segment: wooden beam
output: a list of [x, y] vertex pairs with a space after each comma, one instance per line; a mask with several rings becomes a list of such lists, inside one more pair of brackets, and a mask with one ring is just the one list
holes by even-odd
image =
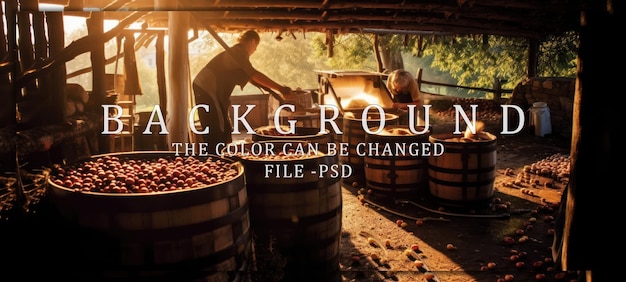
[[121, 32], [124, 27], [134, 22], [150, 12], [134, 12], [122, 21], [115, 27], [103, 34], [97, 35], [88, 35], [72, 42], [60, 52], [54, 56], [49, 57], [22, 72], [21, 76], [17, 76], [14, 86], [20, 88], [27, 84], [40, 75], [53, 69], [53, 68], [70, 60], [81, 54], [91, 51], [91, 47], [100, 44], [104, 45], [104, 43], [110, 40]]
[[[7, 50], [8, 44], [6, 37], [5, 29], [4, 28], [0, 28], [0, 58], [4, 59], [7, 54], [8, 48]], [[3, 9], [0, 9], [0, 26], [5, 27], [3, 26], [7, 26], [5, 20], [6, 15]]]
[[[125, 29], [126, 32], [141, 32], [145, 34], [152, 35], [156, 35], [160, 36], [166, 33], [167, 29]], [[67, 79], [72, 78], [84, 74], [88, 73], [92, 71], [92, 67], [89, 66], [84, 68], [77, 70], [67, 74]], [[122, 51], [118, 54], [105, 59], [105, 66], [115, 62], [118, 58], [116, 57], [123, 58], [125, 53]], [[138, 50], [141, 46], [138, 42], [135, 46], [135, 50]], [[144, 40], [147, 41], [152, 41], [151, 37], [149, 37]], [[150, 42], [143, 42], [144, 45]]]
[[[305, 30], [308, 32], [324, 32], [327, 30], [342, 30], [346, 32], [361, 33], [365, 30], [372, 29], [407, 30], [420, 30], [435, 33], [458, 34], [485, 34], [527, 38], [540, 38], [543, 34], [532, 30], [521, 31], [510, 28], [497, 29], [493, 30], [488, 25], [478, 26], [436, 23], [393, 23], [371, 22], [354, 22], [349, 25], [342, 22], [295, 22], [284, 20], [269, 21], [239, 20], [202, 19], [217, 30], [226, 31], [238, 31], [250, 29], [261, 30], [280, 30], [284, 29]], [[155, 22], [159, 26], [161, 23]]]
[[536, 39], [529, 39], [528, 42], [528, 47], [527, 70], [527, 77], [536, 77], [537, 75], [538, 66], [539, 52], [539, 47], [540, 41]]
[[[69, 79], [80, 75], [88, 73], [92, 71], [92, 68], [93, 67], [90, 66], [68, 73], [66, 77]], [[119, 58], [123, 58], [125, 53], [121, 52], [120, 53], [105, 59], [105, 65], [108, 65], [115, 62]]]
[[[60, 85], [52, 85], [51, 79], [49, 75], [42, 75], [37, 82], [37, 91], [32, 93], [28, 93], [28, 95], [35, 95], [36, 99], [40, 101], [41, 104], [50, 109], [51, 117], [49, 118], [37, 119], [41, 122], [38, 126], [51, 124], [59, 122], [57, 113], [59, 112], [63, 115], [65, 100], [54, 101], [52, 98]], [[33, 12], [32, 14], [34, 46], [34, 57], [36, 60], [40, 60], [49, 56], [48, 43], [48, 35], [45, 34], [46, 29], [44, 19], [44, 13], [40, 12]], [[58, 36], [58, 33], [53, 30], [49, 30], [49, 36]], [[54, 105], [58, 106], [61, 101], [62, 103], [60, 108]]]
[[135, 38], [133, 34], [127, 33], [124, 39], [124, 43], [123, 48], [125, 56], [124, 57], [124, 72], [126, 76], [126, 80], [124, 84], [125, 88], [123, 94], [128, 95], [142, 95], [142, 90], [141, 85], [139, 80], [139, 76], [137, 68], [135, 52]]
[[110, 11], [113, 10], [118, 10], [124, 7], [126, 4], [131, 3], [134, 1], [132, 0], [115, 0], [106, 5], [103, 9], [104, 10]]
[[[2, 59], [6, 58], [7, 62], [3, 68], [3, 80], [9, 81], [9, 75], [14, 77], [21, 72], [21, 67], [18, 61], [18, 51], [17, 32], [15, 28], [7, 28], [7, 55]], [[6, 0], [5, 5], [6, 11], [17, 11], [18, 7], [17, 0]], [[11, 101], [15, 103], [20, 89], [11, 84], [11, 89], [10, 87], [11, 95]], [[6, 17], [6, 23], [8, 27], [13, 27], [17, 26], [17, 21], [15, 16]], [[15, 107], [12, 108], [15, 110]]]
[[[4, 28], [0, 28], [0, 85], [10, 85], [10, 77], [11, 69], [10, 69], [15, 61], [10, 57], [10, 53], [8, 52], [9, 44], [6, 33]], [[6, 26], [5, 18], [5, 14], [3, 10], [4, 9], [0, 9], [0, 26]], [[12, 102], [16, 102], [12, 100], [11, 101], [7, 100], [13, 95], [2, 95], [2, 101], [5, 103]], [[8, 91], [10, 92], [8, 87], [3, 87], [3, 91]]]
[[[90, 99], [94, 102], [94, 108], [90, 110], [98, 112], [100, 107], [105, 99], [106, 94], [105, 75], [105, 63], [104, 61], [105, 57], [104, 42], [99, 41], [85, 42], [85, 48], [89, 50], [90, 54], [92, 69], [92, 90]], [[101, 13], [93, 13], [91, 17], [87, 21], [88, 36], [93, 38], [100, 37], [104, 37], [104, 20]]]
[[[96, 40], [91, 41], [85, 41], [85, 48], [89, 50], [92, 68], [92, 91], [90, 95], [90, 100], [92, 101], [90, 111], [97, 112], [102, 111], [101, 106], [104, 102], [107, 94], [106, 90], [105, 57], [104, 41]], [[104, 19], [102, 13], [94, 13], [86, 21], [88, 32], [88, 37], [97, 38], [104, 38]], [[100, 135], [98, 142], [99, 148], [99, 153], [105, 153], [110, 152], [110, 144], [108, 135]]]
[[[65, 64], [61, 64], [50, 72], [51, 87], [50, 98], [50, 114], [48, 117], [52, 124], [55, 123], [63, 123], [66, 119], [65, 114], [66, 88], [67, 72]], [[65, 37], [63, 16], [62, 13], [53, 12], [51, 13], [46, 13], [46, 16], [49, 36], [49, 52], [50, 56], [55, 56], [65, 48]]]
[[[456, 9], [471, 6], [459, 4], [460, 2], [456, 0], [440, 1], [409, 1], [387, 2], [337, 0], [320, 2], [301, 0], [297, 1], [285, 0], [260, 1], [256, 0], [222, 0], [211, 3], [201, 2], [190, 0], [183, 0], [184, 7], [191, 9], [214, 9], [255, 7], [262, 8], [277, 8], [290, 9], [299, 8], [331, 10], [336, 9], [370, 9], [393, 10], [431, 10], [439, 8]], [[551, 1], [548, 5], [540, 1], [506, 1], [506, 4], [498, 0], [481, 1], [473, 1], [471, 7], [494, 8], [500, 8], [504, 6], [510, 9], [523, 10], [523, 9], [557, 11], [571, 9], [571, 2], [562, 0], [560, 1]], [[148, 4], [150, 0], [134, 1], [138, 5], [143, 5]]]
[[[576, 29], [579, 24], [579, 4], [574, 0], [556, 0], [546, 3], [539, 1], [512, 0], [464, 1], [451, 0], [437, 1], [353, 1], [349, 0], [315, 1], [300, 0], [296, 1], [284, 0], [261, 1], [257, 0], [239, 0], [203, 1], [180, 0], [175, 4], [165, 1], [156, 9], [158, 3], [153, 0], [118, 0], [111, 3], [107, 0], [85, 0], [88, 6], [102, 9], [105, 13], [105, 17], [113, 19], [122, 17], [122, 12], [109, 12], [123, 10], [163, 10], [165, 6], [168, 11], [192, 11], [205, 13], [203, 20], [216, 22], [212, 26], [219, 31], [240, 31], [246, 29], [267, 29], [271, 30], [294, 29], [318, 32], [323, 32], [327, 29], [358, 33], [360, 28], [377, 28], [413, 31], [433, 31], [457, 34], [486, 34], [530, 38], [540, 38], [544, 35], [555, 34]], [[156, 15], [148, 24], [166, 26], [167, 12], [162, 16]]]
[[[17, 12], [17, 24], [19, 36], [18, 52], [19, 54], [19, 62], [22, 69], [26, 69], [30, 67], [34, 64], [34, 51], [33, 44], [31, 39], [30, 16], [30, 12], [21, 12]], [[34, 91], [37, 89], [35, 81], [30, 81], [22, 86], [28, 91]]]

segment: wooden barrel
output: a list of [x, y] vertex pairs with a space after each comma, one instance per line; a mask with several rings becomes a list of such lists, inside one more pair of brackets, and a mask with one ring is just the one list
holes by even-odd
[[494, 184], [497, 155], [496, 136], [489, 133], [481, 132], [486, 138], [478, 140], [467, 140], [460, 135], [448, 134], [431, 135], [429, 139], [431, 143], [442, 143], [445, 151], [439, 156], [430, 156], [428, 160], [429, 192], [432, 196], [439, 200], [442, 204], [454, 207], [481, 208], [489, 206], [494, 194]]
[[[282, 149], [281, 144], [275, 147], [277, 156], [258, 155], [249, 157], [232, 156], [241, 161], [244, 166], [250, 203], [250, 216], [252, 228], [255, 235], [255, 250], [273, 248], [287, 261], [282, 273], [287, 281], [342, 281], [339, 266], [340, 238], [342, 224], [342, 193], [339, 178], [327, 173], [322, 174], [322, 168], [337, 165], [337, 158], [318, 151], [306, 156], [298, 153], [289, 157], [279, 155], [290, 149]], [[291, 148], [298, 143], [284, 142]], [[276, 144], [281, 143], [277, 141], [267, 141]], [[306, 155], [306, 146], [302, 146]], [[301, 173], [296, 173], [299, 166]]]
[[[343, 133], [342, 137], [342, 142], [348, 144], [348, 154], [345, 156], [340, 156], [340, 162], [351, 166], [353, 170], [353, 177], [347, 181], [355, 181], [360, 182], [365, 180], [364, 175], [364, 158], [367, 152], [359, 152], [358, 150], [363, 151], [366, 137], [366, 132], [364, 128], [362, 116], [359, 112], [355, 114], [345, 114], [342, 119]], [[377, 128], [382, 125], [382, 120], [379, 114], [374, 112], [367, 115], [366, 128]], [[386, 113], [384, 117], [385, 126], [390, 125], [397, 125], [399, 121], [398, 115]]]
[[[256, 128], [255, 132], [252, 136], [252, 141], [306, 141], [319, 148], [318, 151], [327, 152], [328, 147], [327, 144], [333, 142], [332, 136], [328, 129], [321, 133], [319, 128], [309, 127], [295, 127], [295, 133], [291, 134], [280, 134], [273, 125]], [[288, 127], [283, 126], [284, 131], [288, 129]]]
[[[429, 138], [430, 134], [429, 130], [422, 134], [410, 133], [408, 125], [393, 125], [385, 127], [382, 132], [374, 134], [370, 133], [366, 134], [366, 142], [378, 151], [372, 151], [364, 157], [366, 186], [373, 194], [396, 199], [415, 199], [423, 193], [427, 191], [428, 183], [427, 167], [428, 163], [428, 155], [422, 151], [423, 145], [430, 146]], [[419, 132], [424, 131], [424, 126], [416, 127]]]
[[[146, 193], [134, 193], [118, 194], [106, 192], [79, 192], [75, 189], [62, 186], [50, 179], [48, 193], [51, 205], [58, 215], [59, 227], [56, 231], [59, 247], [65, 254], [68, 273], [75, 271], [78, 277], [99, 281], [233, 281], [247, 275], [252, 251], [252, 243], [249, 216], [249, 206], [243, 166], [229, 159], [210, 156], [205, 161], [217, 161], [221, 165], [234, 170], [229, 180], [177, 190]], [[173, 159], [173, 152], [133, 152], [93, 156], [90, 161], [113, 156], [126, 160], [155, 160], [159, 158]]]

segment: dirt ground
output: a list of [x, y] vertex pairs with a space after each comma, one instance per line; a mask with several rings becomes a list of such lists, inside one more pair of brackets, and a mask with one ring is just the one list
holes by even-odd
[[[363, 183], [343, 183], [343, 214], [340, 263], [343, 281], [436, 281], [449, 282], [464, 281], [570, 281], [578, 278], [577, 272], [560, 272], [552, 260], [551, 248], [553, 241], [554, 222], [567, 178], [556, 179], [551, 176], [523, 172], [535, 163], [560, 156], [569, 159], [569, 138], [558, 135], [534, 136], [529, 130], [513, 135], [498, 135], [496, 176], [494, 184], [494, 198], [482, 209], [449, 207], [426, 195], [414, 201], [401, 201], [368, 194]], [[486, 131], [496, 134], [501, 130], [497, 123], [487, 124]], [[525, 180], [516, 182], [519, 176], [526, 176]], [[418, 249], [414, 254], [406, 250], [412, 248]], [[450, 129], [440, 125], [439, 130], [445, 131]]]

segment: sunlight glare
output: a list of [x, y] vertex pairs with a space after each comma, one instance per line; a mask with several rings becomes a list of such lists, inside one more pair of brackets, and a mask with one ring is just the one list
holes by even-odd
[[347, 108], [364, 108], [368, 105], [375, 105], [373, 104], [379, 105], [381, 100], [377, 97], [373, 95], [363, 92], [360, 93], [354, 96], [349, 99], [342, 100], [341, 105], [342, 103], [342, 107]]

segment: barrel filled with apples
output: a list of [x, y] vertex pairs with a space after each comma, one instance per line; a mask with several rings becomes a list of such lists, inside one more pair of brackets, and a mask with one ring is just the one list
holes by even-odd
[[327, 144], [333, 142], [333, 137], [328, 129], [322, 131], [318, 128], [312, 127], [294, 127], [293, 132], [290, 132], [288, 126], [282, 125], [277, 127], [273, 125], [263, 126], [255, 129], [252, 137], [252, 141], [306, 141], [316, 146], [321, 151], [326, 152], [328, 147]]
[[366, 113], [364, 116], [363, 113], [346, 112], [342, 118], [343, 135], [341, 136], [342, 142], [348, 144], [348, 155], [340, 155], [340, 162], [351, 166], [354, 171], [354, 178], [346, 179], [349, 183], [353, 181], [362, 182], [365, 180], [364, 174], [365, 166], [365, 158], [366, 152], [359, 152], [359, 148], [362, 150], [365, 143], [367, 134], [366, 129], [384, 127], [390, 125], [399, 125], [399, 116], [395, 114], [386, 113], [382, 116], [378, 113]]
[[255, 242], [255, 253], [258, 260], [267, 259], [267, 254], [271, 253], [270, 258], [280, 257], [285, 259], [284, 276], [286, 281], [341, 281], [339, 261], [342, 220], [342, 203], [341, 176], [334, 172], [338, 166], [338, 158], [315, 149], [310, 142], [298, 141], [277, 140], [245, 143], [232, 143], [223, 150], [224, 156], [228, 156], [241, 162], [245, 168], [246, 181], [250, 205], [250, 216]]
[[373, 149], [364, 157], [366, 185], [371, 193], [380, 196], [398, 199], [415, 199], [427, 191], [428, 183], [427, 167], [429, 158], [421, 151], [421, 144], [429, 144], [430, 130], [425, 130], [424, 126], [415, 127], [417, 133], [412, 132], [408, 125], [392, 125], [386, 127], [378, 133], [367, 133], [366, 141]]
[[442, 143], [445, 151], [439, 156], [430, 156], [428, 160], [429, 193], [442, 204], [451, 207], [477, 209], [486, 208], [491, 204], [494, 193], [494, 185], [497, 155], [497, 136], [483, 130], [484, 124], [478, 121], [473, 131], [469, 128], [461, 134], [444, 133], [431, 135], [429, 139], [431, 143]]
[[76, 163], [54, 167], [49, 180], [48, 197], [62, 227], [55, 231], [62, 234], [57, 242], [68, 255], [68, 265], [73, 269], [81, 269], [91, 277], [108, 281], [167, 281], [235, 281], [247, 270], [252, 253], [252, 245], [247, 193], [243, 165], [232, 160], [213, 155], [203, 157], [177, 156], [172, 152], [128, 152], [92, 156]]

